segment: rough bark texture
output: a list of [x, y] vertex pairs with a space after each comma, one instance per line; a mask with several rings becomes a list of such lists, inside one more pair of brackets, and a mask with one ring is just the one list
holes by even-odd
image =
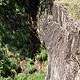
[[52, 10], [51, 8], [52, 12], [52, 15], [48, 14], [43, 14], [39, 19], [39, 26], [43, 32], [43, 39], [44, 41], [49, 54], [48, 55], [48, 74], [46, 80], [80, 80], [80, 34], [78, 30], [79, 28], [78, 24], [72, 20], [72, 19], [67, 13], [67, 11], [65, 7], [60, 7], [56, 5], [53, 5]]

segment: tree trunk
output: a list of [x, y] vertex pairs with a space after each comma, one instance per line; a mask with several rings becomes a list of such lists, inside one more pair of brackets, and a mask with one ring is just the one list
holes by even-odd
[[51, 10], [52, 14], [45, 14], [46, 12], [40, 17], [38, 22], [39, 26], [43, 32], [43, 39], [45, 43], [45, 45], [48, 51], [48, 74], [46, 80], [80, 80], [80, 35], [78, 29], [79, 27], [77, 23], [73, 22], [72, 18], [67, 14], [67, 11], [65, 7], [61, 7], [60, 5], [60, 7], [54, 4]]

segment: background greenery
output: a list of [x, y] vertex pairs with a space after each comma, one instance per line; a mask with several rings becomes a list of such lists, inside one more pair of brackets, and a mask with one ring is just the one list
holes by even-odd
[[[38, 35], [36, 31], [32, 26], [33, 26], [33, 21], [37, 21], [37, 13], [39, 5], [39, 0], [7, 0], [0, 0], [0, 80], [44, 80], [45, 76], [45, 72], [41, 69], [38, 70], [38, 67], [35, 66], [37, 65], [42, 66], [42, 65], [40, 65], [40, 61], [42, 61], [42, 64], [44, 64], [46, 67], [45, 62], [47, 59], [47, 52], [43, 46], [42, 47], [38, 36]], [[23, 64], [24, 70], [22, 70], [21, 65], [22, 60], [24, 62]], [[36, 64], [35, 63], [35, 62], [39, 62]]]

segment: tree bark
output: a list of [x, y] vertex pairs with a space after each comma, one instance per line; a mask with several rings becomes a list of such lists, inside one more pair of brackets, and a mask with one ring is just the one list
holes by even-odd
[[46, 78], [46, 80], [80, 80], [80, 35], [78, 31], [79, 26], [78, 25], [78, 24], [73, 21], [71, 17], [67, 14], [67, 11], [65, 7], [58, 6], [54, 4], [51, 10], [52, 14], [45, 14], [41, 15], [41, 16], [38, 21], [39, 27], [42, 29], [43, 33], [43, 39], [45, 43], [45, 45], [48, 51], [48, 74]]

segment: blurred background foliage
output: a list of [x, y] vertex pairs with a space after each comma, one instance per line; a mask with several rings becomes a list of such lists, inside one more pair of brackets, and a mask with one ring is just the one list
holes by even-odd
[[71, 15], [73, 19], [77, 21], [79, 21], [80, 24], [80, 0], [55, 0], [55, 4], [56, 3], [62, 6], [66, 6], [69, 14], [70, 14], [70, 17]]
[[[9, 46], [9, 50], [13, 50], [14, 52], [13, 48], [14, 49], [19, 51], [20, 49], [22, 54], [23, 51], [24, 55], [26, 52], [26, 55], [24, 56], [32, 57], [31, 55], [33, 54], [34, 55], [38, 50], [39, 52], [40, 42], [38, 38], [38, 36], [36, 32], [32, 27], [31, 23], [31, 21], [32, 23], [31, 18], [34, 19], [36, 18], [37, 10], [36, 12], [36, 8], [34, 12], [34, 8], [35, 8], [34, 6], [32, 10], [31, 7], [33, 6], [30, 6], [30, 2], [25, 2], [28, 0], [21, 0], [23, 1], [17, 0], [1, 0], [0, 3], [0, 36], [1, 44], [3, 45], [7, 44]], [[35, 15], [35, 17], [32, 16]], [[32, 4], [34, 4], [33, 2]], [[36, 44], [37, 43], [39, 44]]]
[[[43, 80], [45, 77], [43, 71], [42, 73], [38, 72], [37, 67], [35, 65], [35, 61], [39, 61], [41, 58], [44, 62], [45, 58], [47, 61], [47, 55], [46, 57], [47, 52], [46, 52], [45, 48], [42, 48], [41, 45], [38, 35], [36, 31], [33, 27], [33, 21], [37, 22], [37, 14], [39, 6], [40, 1], [38, 0], [0, 0], [0, 80], [31, 80]], [[40, 59], [35, 57], [38, 56], [36, 55], [40, 56]], [[30, 75], [33, 75], [31, 78]], [[39, 64], [39, 63], [40, 62], [36, 63]], [[38, 74], [38, 75], [35, 74], [39, 73]], [[23, 67], [24, 69], [21, 68]]]

